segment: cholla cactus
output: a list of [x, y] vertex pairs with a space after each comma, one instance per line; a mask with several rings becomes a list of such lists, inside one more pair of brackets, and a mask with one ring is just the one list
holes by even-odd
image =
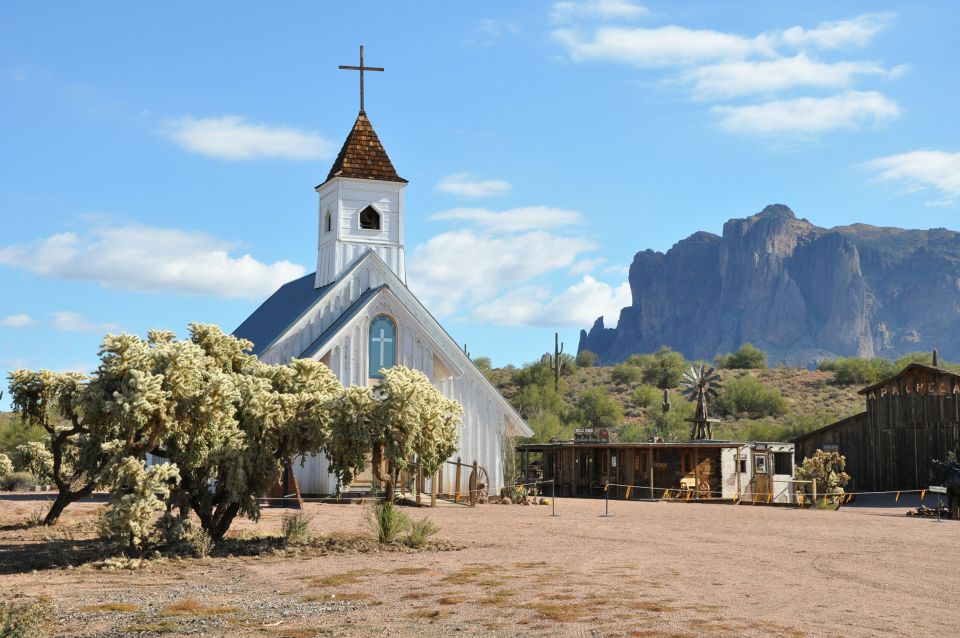
[[29, 472], [35, 476], [40, 482], [46, 482], [51, 478], [53, 470], [53, 456], [43, 443], [35, 441], [16, 446], [14, 457], [14, 463], [18, 470]]
[[0, 453], [0, 478], [2, 478], [13, 472], [13, 464], [9, 457], [4, 454]]
[[331, 462], [331, 471], [337, 474], [341, 483], [349, 482], [354, 474], [363, 468], [367, 453], [372, 452], [373, 471], [383, 485], [387, 498], [391, 499], [400, 472], [409, 468], [415, 458], [428, 476], [434, 474], [446, 459], [456, 451], [456, 442], [463, 411], [459, 403], [443, 396], [422, 372], [401, 366], [383, 370], [383, 379], [375, 389], [350, 388], [335, 402], [331, 419], [331, 435], [324, 449]]
[[815, 481], [817, 488], [817, 493], [825, 497], [829, 496], [834, 497], [844, 494], [844, 488], [852, 478], [845, 471], [845, 457], [836, 452], [827, 452], [817, 449], [813, 457], [804, 458], [802, 465], [795, 471], [798, 479]]
[[102, 477], [102, 481], [111, 488], [111, 500], [105, 516], [105, 521], [109, 529], [117, 538], [127, 538], [129, 551], [139, 550], [150, 537], [153, 529], [152, 522], [156, 512], [163, 509], [171, 489], [180, 479], [177, 466], [168, 463], [147, 467], [142, 460], [126, 455], [109, 466]]

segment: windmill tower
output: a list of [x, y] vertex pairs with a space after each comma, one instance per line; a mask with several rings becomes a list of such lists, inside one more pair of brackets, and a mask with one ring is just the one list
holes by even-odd
[[692, 366], [689, 371], [684, 372], [681, 384], [681, 394], [690, 401], [696, 401], [696, 410], [694, 416], [684, 420], [692, 423], [690, 438], [696, 440], [712, 439], [712, 425], [719, 422], [719, 419], [708, 417], [707, 399], [717, 398], [721, 387], [720, 378], [713, 367], [708, 368], [701, 364], [699, 368]]

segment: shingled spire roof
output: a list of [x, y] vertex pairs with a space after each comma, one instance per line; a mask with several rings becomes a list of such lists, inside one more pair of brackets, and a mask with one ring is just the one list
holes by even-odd
[[406, 180], [398, 176], [392, 163], [364, 111], [360, 111], [357, 119], [351, 131], [348, 135], [324, 183], [335, 177], [380, 180], [406, 183]]

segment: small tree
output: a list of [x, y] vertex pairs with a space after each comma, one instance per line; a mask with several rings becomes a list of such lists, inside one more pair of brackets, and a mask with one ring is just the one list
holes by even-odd
[[744, 343], [741, 347], [734, 352], [723, 355], [718, 355], [716, 359], [717, 367], [731, 369], [763, 369], [767, 368], [767, 358], [765, 353], [761, 350], [749, 343]]
[[660, 406], [662, 393], [655, 387], [647, 385], [640, 385], [635, 390], [631, 398], [632, 404], [638, 407], [644, 408]]
[[576, 404], [576, 412], [577, 420], [586, 425], [596, 428], [605, 428], [609, 430], [614, 430], [620, 426], [623, 419], [623, 413], [620, 404], [612, 398], [608, 392], [601, 388], [592, 388], [582, 393], [578, 398]]
[[624, 363], [614, 367], [611, 373], [613, 381], [619, 384], [626, 385], [631, 385], [640, 381], [644, 375], [643, 369], [637, 366]]
[[815, 482], [817, 489], [817, 494], [829, 497], [832, 503], [839, 504], [839, 496], [844, 494], [844, 488], [852, 478], [845, 472], [845, 457], [837, 452], [827, 452], [817, 449], [813, 457], [804, 458], [802, 465], [795, 472], [798, 479], [803, 480], [811, 480]]
[[425, 475], [434, 475], [445, 460], [455, 452], [459, 425], [462, 419], [463, 409], [459, 403], [443, 396], [421, 371], [400, 366], [383, 370], [383, 378], [376, 388], [348, 388], [334, 403], [331, 415], [331, 432], [324, 449], [331, 462], [330, 471], [338, 477], [338, 488], [351, 482], [353, 476], [364, 468], [370, 453], [373, 473], [384, 489], [386, 499], [392, 500], [400, 473], [410, 468], [414, 460], [422, 468]]
[[481, 372], [485, 375], [491, 372], [492, 368], [492, 362], [490, 358], [491, 357], [481, 356], [473, 358], [473, 362]]
[[687, 365], [683, 355], [663, 345], [643, 367], [643, 382], [664, 389], [672, 388], [678, 385]]
[[597, 357], [596, 353], [588, 350], [582, 350], [577, 353], [575, 360], [576, 366], [583, 368], [589, 368], [595, 365]]

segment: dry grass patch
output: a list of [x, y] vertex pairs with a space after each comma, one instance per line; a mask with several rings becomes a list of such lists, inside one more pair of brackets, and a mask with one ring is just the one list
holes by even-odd
[[158, 622], [136, 623], [124, 628], [124, 632], [127, 633], [140, 635], [145, 634], [164, 634], [173, 633], [179, 631], [180, 625], [171, 621], [162, 621]]
[[104, 603], [85, 606], [80, 608], [79, 611], [91, 613], [102, 612], [106, 613], [110, 612], [123, 613], [136, 612], [140, 610], [140, 605], [128, 603], [116, 603]]
[[235, 613], [241, 611], [239, 607], [225, 606], [207, 606], [193, 599], [185, 599], [164, 607], [160, 613], [165, 615], [207, 617]]
[[646, 601], [642, 602], [637, 602], [632, 605], [641, 610], [649, 612], [662, 613], [676, 611], [676, 608], [662, 602], [653, 602]]
[[666, 630], [633, 630], [628, 635], [632, 638], [694, 638], [693, 634], [682, 632]]
[[492, 593], [488, 596], [479, 600], [479, 604], [486, 606], [499, 607], [510, 607], [516, 595], [512, 590], [499, 590]]
[[409, 617], [416, 619], [437, 621], [451, 614], [449, 612], [437, 609], [419, 609], [409, 614]]
[[485, 565], [477, 564], [466, 566], [440, 580], [445, 583], [458, 585], [473, 584], [482, 584], [485, 586], [498, 586], [503, 584], [503, 581], [496, 581], [489, 579], [490, 573], [500, 571], [500, 567], [495, 565]]
[[455, 596], [443, 596], [438, 598], [437, 601], [439, 604], [448, 605], [452, 605], [461, 604], [467, 600], [465, 596]]
[[339, 574], [334, 574], [329, 576], [314, 578], [309, 581], [311, 585], [322, 587], [336, 587], [346, 585], [363, 583], [364, 579], [379, 573], [379, 570], [371, 570], [353, 570]]
[[577, 608], [565, 605], [543, 602], [535, 602], [528, 605], [529, 608], [537, 612], [542, 619], [558, 622], [578, 622], [586, 615], [584, 611]]
[[521, 569], [533, 569], [539, 567], [543, 567], [548, 564], [544, 561], [538, 561], [534, 562], [520, 562], [514, 563], [514, 566]]
[[388, 571], [387, 573], [395, 575], [415, 575], [425, 573], [429, 571], [429, 569], [424, 567], [401, 567]]

